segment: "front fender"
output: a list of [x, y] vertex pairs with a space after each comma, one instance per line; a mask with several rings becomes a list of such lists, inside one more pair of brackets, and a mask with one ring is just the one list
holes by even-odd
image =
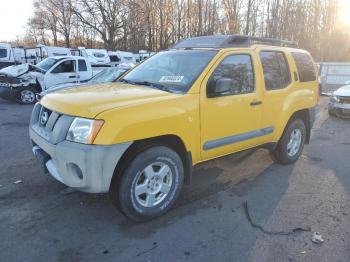
[[191, 151], [194, 163], [200, 160], [200, 137], [199, 108], [199, 98], [198, 94], [187, 94], [185, 95], [173, 96], [163, 100], [149, 103], [147, 102], [118, 108], [106, 111], [97, 115], [96, 119], [103, 119], [105, 122], [94, 142], [96, 144], [108, 145], [121, 143], [130, 141], [134, 141], [167, 135], [177, 135], [183, 142], [187, 151]]

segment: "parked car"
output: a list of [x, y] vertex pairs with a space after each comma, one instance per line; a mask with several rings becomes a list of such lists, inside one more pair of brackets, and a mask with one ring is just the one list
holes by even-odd
[[346, 82], [346, 85], [341, 87], [332, 93], [332, 94], [329, 101], [328, 107], [328, 111], [331, 116], [336, 116], [341, 117], [350, 118], [350, 82]]
[[68, 186], [85, 192], [96, 193], [108, 192], [116, 206], [129, 218], [136, 221], [144, 221], [166, 213], [179, 196], [183, 184], [191, 181], [192, 167], [199, 163], [254, 147], [264, 147], [270, 149], [275, 161], [282, 164], [293, 164], [301, 155], [304, 145], [309, 143], [319, 91], [316, 67], [309, 53], [301, 49], [283, 47], [294, 43], [285, 41], [234, 35], [221, 36], [210, 36], [186, 39], [176, 44], [169, 50], [157, 53], [122, 76], [117, 82], [106, 85], [88, 86], [48, 94], [34, 107], [30, 122], [29, 134], [33, 146], [32, 150], [41, 164], [54, 178]]
[[83, 57], [66, 56], [64, 57], [59, 56], [47, 58], [35, 66], [30, 64], [18, 65], [5, 68], [0, 71], [0, 97], [18, 102], [24, 104], [31, 104], [36, 102], [36, 94], [48, 89], [53, 86], [65, 83], [76, 83], [85, 82], [93, 76], [93, 72], [90, 63]]
[[48, 89], [44, 91], [37, 95], [37, 100], [39, 100], [46, 95], [50, 93], [56, 92], [60, 90], [73, 88], [84, 85], [91, 85], [114, 82], [117, 78], [128, 70], [135, 66], [133, 65], [135, 64], [121, 64], [117, 67], [115, 67], [107, 68], [101, 71], [86, 82], [74, 83], [68, 83], [55, 86]]

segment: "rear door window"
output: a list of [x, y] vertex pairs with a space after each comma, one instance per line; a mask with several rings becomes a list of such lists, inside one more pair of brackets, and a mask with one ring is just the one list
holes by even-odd
[[295, 61], [297, 68], [300, 82], [305, 82], [314, 81], [316, 80], [316, 76], [313, 62], [312, 62], [311, 58], [308, 54], [296, 52], [292, 52], [292, 55]]
[[88, 71], [87, 70], [87, 68], [86, 61], [82, 59], [79, 59], [78, 62], [78, 67], [80, 72]]
[[288, 63], [284, 53], [277, 51], [261, 51], [260, 54], [261, 64], [262, 62], [266, 90], [273, 90], [286, 88], [291, 82], [291, 77]]

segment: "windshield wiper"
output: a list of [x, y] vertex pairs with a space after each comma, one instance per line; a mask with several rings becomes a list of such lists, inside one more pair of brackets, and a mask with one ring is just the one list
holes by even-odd
[[147, 81], [141, 81], [139, 82], [134, 82], [134, 84], [143, 85], [155, 88], [166, 92], [169, 92], [172, 93], [177, 91], [173, 89], [162, 84], [158, 83], [151, 82]]
[[178, 90], [170, 87], [168, 87], [164, 85], [163, 84], [146, 81], [132, 81], [124, 79], [120, 79], [119, 82], [122, 82], [134, 85], [142, 85], [158, 89], [166, 92], [175, 93], [182, 93]]

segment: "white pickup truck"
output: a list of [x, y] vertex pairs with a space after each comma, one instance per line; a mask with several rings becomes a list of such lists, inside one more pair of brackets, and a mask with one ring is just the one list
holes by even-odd
[[8, 67], [0, 70], [0, 97], [18, 102], [24, 104], [30, 104], [35, 103], [37, 94], [59, 84], [70, 83], [82, 83], [88, 81], [93, 75], [93, 73], [90, 62], [84, 57], [72, 56], [57, 56], [46, 58], [35, 66], [34, 65], [26, 64]]

